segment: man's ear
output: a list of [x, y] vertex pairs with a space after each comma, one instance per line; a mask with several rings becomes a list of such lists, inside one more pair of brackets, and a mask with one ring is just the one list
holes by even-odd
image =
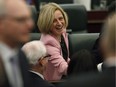
[[40, 58], [38, 61], [39, 65], [43, 67], [44, 66], [43, 59], [44, 58]]

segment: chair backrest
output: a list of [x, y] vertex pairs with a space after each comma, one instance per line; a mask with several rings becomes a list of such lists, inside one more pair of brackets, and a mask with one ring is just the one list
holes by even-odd
[[39, 0], [42, 2], [48, 2], [46, 3], [50, 2], [54, 2], [58, 4], [62, 4], [73, 3], [73, 0]]
[[36, 9], [34, 5], [30, 5], [29, 7], [31, 11], [32, 15], [32, 17], [34, 21], [35, 22], [37, 18], [37, 13]]
[[30, 41], [37, 40], [39, 40], [41, 36], [41, 33], [30, 33]]
[[98, 33], [87, 33], [83, 34], [69, 34], [69, 45], [70, 53], [70, 57], [75, 53], [80, 50], [82, 49], [86, 49], [90, 51], [91, 51], [95, 42], [99, 35]]
[[33, 28], [32, 33], [40, 33], [39, 28], [38, 30], [37, 22], [39, 14], [36, 9], [34, 5], [30, 5], [29, 7], [30, 7], [31, 12], [34, 23], [34, 27]]
[[[74, 33], [76, 34], [69, 34], [68, 36], [69, 40], [69, 44], [70, 56], [70, 58], [73, 54], [82, 49], [86, 49], [90, 51], [91, 51], [96, 40], [99, 36], [99, 33], [90, 33], [78, 34]], [[41, 33], [31, 33], [30, 37], [30, 41], [35, 40], [39, 40], [41, 36]]]
[[72, 33], [74, 32], [78, 32], [76, 33], [80, 32], [87, 31], [87, 13], [86, 9], [84, 5], [72, 4], [60, 4], [60, 5], [65, 11], [68, 15], [69, 20], [69, 24], [67, 29], [72, 29]]

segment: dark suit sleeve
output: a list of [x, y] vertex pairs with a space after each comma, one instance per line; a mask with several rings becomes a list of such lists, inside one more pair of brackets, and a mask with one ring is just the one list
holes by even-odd
[[24, 86], [25, 87], [33, 87], [31, 81], [32, 83], [31, 78], [29, 72], [28, 73], [29, 67], [28, 62], [26, 57], [24, 53], [20, 50], [18, 55], [19, 57], [19, 63], [20, 67], [23, 80]]

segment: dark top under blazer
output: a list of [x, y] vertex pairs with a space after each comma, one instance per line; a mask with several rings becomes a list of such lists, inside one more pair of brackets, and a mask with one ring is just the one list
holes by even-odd
[[63, 58], [64, 58], [66, 62], [68, 57], [68, 52], [65, 41], [63, 35], [61, 35], [61, 40], [60, 44], [62, 49]]

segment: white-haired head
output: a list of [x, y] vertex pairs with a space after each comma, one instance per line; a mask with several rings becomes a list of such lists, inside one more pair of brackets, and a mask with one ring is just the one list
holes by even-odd
[[37, 64], [39, 59], [45, 56], [46, 56], [46, 52], [47, 52], [45, 47], [43, 43], [40, 41], [33, 41], [26, 43], [22, 48], [22, 49], [26, 55], [28, 59], [29, 63], [30, 64], [34, 65]]

